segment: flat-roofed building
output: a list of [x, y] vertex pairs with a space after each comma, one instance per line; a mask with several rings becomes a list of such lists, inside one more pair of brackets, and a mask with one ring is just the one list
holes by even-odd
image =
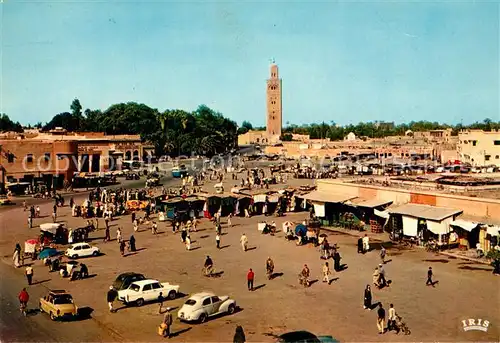
[[471, 165], [480, 167], [484, 166], [493, 165], [500, 166], [500, 131], [496, 130], [492, 131], [474, 130], [462, 130], [458, 136], [458, 142], [457, 149], [461, 162], [470, 163]]

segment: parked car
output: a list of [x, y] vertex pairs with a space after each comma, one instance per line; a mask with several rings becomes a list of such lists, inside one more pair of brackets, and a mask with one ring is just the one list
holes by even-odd
[[280, 335], [275, 343], [338, 343], [339, 341], [335, 339], [331, 336], [317, 336], [307, 331], [295, 331]]
[[75, 318], [78, 314], [78, 307], [74, 304], [72, 296], [64, 290], [51, 290], [48, 295], [40, 299], [39, 303], [39, 307], [40, 311], [49, 314], [51, 320], [64, 319], [71, 319]]
[[87, 243], [76, 243], [74, 244], [73, 244], [66, 250], [65, 255], [69, 257], [74, 259], [82, 257], [94, 256], [98, 256], [100, 253], [100, 251], [98, 247], [94, 247], [90, 245]]
[[142, 274], [137, 273], [133, 272], [126, 272], [119, 275], [118, 276], [113, 283], [113, 288], [114, 286], [115, 290], [119, 291], [123, 289], [127, 289], [130, 285], [132, 283], [137, 281], [146, 280], [146, 277]]
[[142, 306], [146, 302], [157, 301], [161, 292], [164, 298], [167, 298], [172, 300], [176, 298], [180, 287], [179, 285], [172, 285], [168, 282], [160, 283], [159, 281], [151, 279], [132, 282], [128, 288], [118, 291], [118, 299], [127, 305], [134, 303], [138, 306]]
[[216, 296], [215, 294], [207, 292], [203, 292], [192, 295], [184, 304], [178, 312], [178, 318], [182, 321], [190, 322], [197, 321], [201, 323], [205, 322], [208, 318], [222, 313], [233, 314], [236, 309], [236, 304], [235, 300], [229, 298], [229, 296]]

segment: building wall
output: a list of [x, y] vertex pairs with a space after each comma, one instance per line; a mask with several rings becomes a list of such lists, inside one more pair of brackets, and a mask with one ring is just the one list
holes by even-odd
[[278, 71], [278, 67], [276, 64], [272, 64], [270, 68], [270, 77], [267, 81], [267, 122], [266, 129], [268, 136], [281, 136], [282, 126], [282, 81], [279, 77]]
[[[0, 143], [2, 147], [2, 152], [0, 155], [0, 164], [5, 168], [5, 174], [7, 178], [12, 177], [18, 179], [24, 178], [27, 174], [36, 177], [40, 177], [44, 174], [50, 174], [55, 175], [62, 174], [66, 177], [73, 174], [76, 169], [77, 143], [68, 141], [63, 142], [30, 140], [25, 141], [19, 140], [2, 140]], [[9, 153], [15, 154], [13, 162], [9, 162], [7, 155]]]
[[[6, 178], [22, 179], [26, 176], [40, 177], [44, 175], [63, 175], [69, 180], [76, 171], [89, 172], [103, 172], [112, 169], [120, 169], [117, 164], [124, 159], [131, 159], [135, 156], [141, 160], [143, 155], [143, 150], [150, 146], [141, 143], [139, 136], [131, 135], [107, 136], [102, 133], [86, 133], [82, 134], [59, 132], [57, 134], [43, 133], [32, 138], [26, 138], [26, 135], [3, 135], [0, 141], [1, 148], [0, 163], [5, 170]], [[9, 162], [8, 153], [12, 153], [15, 157], [13, 162]], [[46, 154], [49, 158], [45, 158]]]
[[345, 183], [333, 180], [323, 180], [319, 179], [317, 181], [318, 190], [323, 191], [340, 194], [344, 194], [364, 198], [374, 198], [382, 200], [390, 200], [396, 205], [408, 203], [415, 203], [424, 204], [463, 210], [465, 215], [481, 218], [489, 218], [495, 221], [500, 220], [500, 200], [484, 198], [476, 198], [447, 194], [443, 194], [420, 191], [413, 191], [402, 189]]
[[480, 130], [468, 130], [464, 131], [461, 131], [458, 136], [458, 146], [457, 148], [460, 160], [463, 162], [472, 164], [474, 166], [482, 166], [493, 165], [500, 166], [500, 131], [494, 131], [488, 132]]

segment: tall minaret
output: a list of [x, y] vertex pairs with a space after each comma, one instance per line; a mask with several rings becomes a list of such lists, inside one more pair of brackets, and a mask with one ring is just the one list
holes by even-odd
[[267, 81], [267, 125], [266, 125], [268, 137], [275, 136], [281, 136], [282, 128], [282, 81], [279, 77], [278, 72], [278, 67], [273, 61], [270, 67], [270, 77]]

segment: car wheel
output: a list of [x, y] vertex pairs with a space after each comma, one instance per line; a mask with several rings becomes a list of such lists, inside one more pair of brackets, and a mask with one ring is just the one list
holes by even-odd
[[77, 259], [78, 257], [79, 256], [75, 254], [70, 257], [73, 259]]
[[137, 306], [140, 307], [144, 305], [144, 299], [141, 298], [137, 300], [136, 303]]
[[204, 313], [202, 313], [199, 318], [199, 322], [202, 323], [206, 322], [207, 318], [207, 315]]
[[50, 319], [53, 321], [55, 321], [57, 318], [52, 311], [51, 313], [50, 311]]
[[176, 295], [176, 291], [173, 290], [168, 293], [168, 297], [171, 301], [172, 300], [176, 299], [177, 293]]
[[95, 256], [93, 257], [98, 256], [99, 252], [98, 251], [94, 251], [92, 254], [92, 256]]
[[231, 315], [234, 314], [235, 310], [235, 306], [236, 305], [233, 304], [229, 305], [227, 313]]

